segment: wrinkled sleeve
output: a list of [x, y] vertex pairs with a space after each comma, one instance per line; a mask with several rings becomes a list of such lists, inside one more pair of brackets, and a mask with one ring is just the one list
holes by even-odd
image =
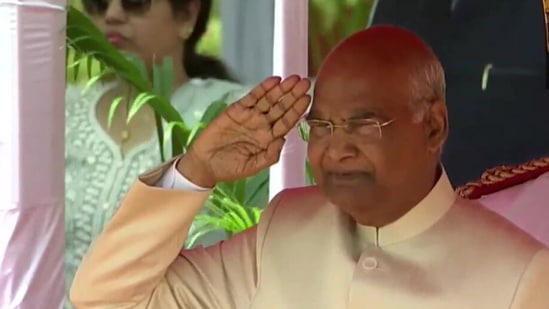
[[537, 253], [533, 258], [523, 275], [518, 286], [511, 309], [545, 309], [549, 308], [549, 251], [543, 250]]
[[174, 162], [169, 162], [162, 167], [140, 178], [132, 187], [118, 211], [91, 248], [77, 272], [70, 294], [72, 303], [79, 309], [119, 309], [123, 308], [154, 309], [247, 308], [255, 292], [258, 274], [257, 255], [256, 251], [257, 229], [253, 228], [235, 236], [229, 240], [207, 248], [198, 248], [181, 252], [180, 248], [184, 242], [193, 219], [207, 199], [210, 193], [160, 188], [156, 186]]

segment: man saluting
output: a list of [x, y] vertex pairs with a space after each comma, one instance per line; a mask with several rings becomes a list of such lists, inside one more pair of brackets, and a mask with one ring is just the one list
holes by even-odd
[[244, 98], [232, 105], [208, 126], [185, 155], [140, 178], [134, 185], [119, 210], [84, 260], [73, 284], [71, 298], [78, 308], [196, 309], [201, 308], [297, 308], [301, 309], [382, 308], [460, 309], [467, 308], [549, 308], [549, 253], [543, 246], [502, 218], [475, 204], [457, 198], [439, 159], [448, 133], [444, 72], [434, 53], [414, 34], [396, 27], [377, 26], [357, 33], [340, 43], [327, 58], [318, 75], [313, 104], [307, 117], [310, 133], [308, 151], [317, 186], [283, 191], [269, 205], [258, 226], [214, 246], [180, 252], [187, 230], [215, 184], [250, 176], [277, 161], [287, 132], [295, 126], [309, 105], [309, 81], [293, 76], [281, 81], [277, 78], [268, 78]]

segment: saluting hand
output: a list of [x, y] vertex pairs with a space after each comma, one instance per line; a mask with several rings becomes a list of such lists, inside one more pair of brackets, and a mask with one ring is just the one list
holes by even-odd
[[180, 161], [177, 167], [180, 172], [191, 181], [203, 187], [212, 187], [219, 182], [232, 181], [250, 176], [275, 163], [279, 160], [280, 154], [285, 141], [284, 137], [298, 122], [307, 109], [310, 102], [310, 96], [306, 94], [310, 87], [310, 81], [296, 76], [291, 76], [282, 81], [277, 77], [270, 77], [257, 86], [247, 95], [231, 105], [213, 121], [207, 126]]

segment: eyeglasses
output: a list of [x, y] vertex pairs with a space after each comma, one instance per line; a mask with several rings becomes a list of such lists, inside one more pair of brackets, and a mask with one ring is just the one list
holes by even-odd
[[307, 119], [303, 121], [300, 130], [302, 138], [307, 141], [311, 138], [321, 138], [333, 135], [335, 128], [343, 128], [347, 134], [353, 135], [370, 142], [378, 141], [382, 139], [382, 128], [394, 122], [397, 119], [393, 119], [386, 121], [381, 121], [374, 119], [351, 119], [346, 121], [340, 125], [334, 125], [331, 121], [315, 119]]
[[[151, 0], [119, 0], [123, 10], [127, 13], [141, 14], [145, 12], [150, 9], [151, 5]], [[100, 15], [105, 13], [107, 11], [112, 0], [83, 0], [83, 4], [87, 11], [91, 14], [96, 14]]]

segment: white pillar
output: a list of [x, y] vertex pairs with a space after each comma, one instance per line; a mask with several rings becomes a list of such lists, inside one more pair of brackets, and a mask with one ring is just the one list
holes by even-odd
[[64, 293], [64, 143], [65, 35], [64, 29], [66, 18], [64, 11], [65, 0], [34, 1], [0, 0], [0, 94], [2, 98], [0, 116], [0, 309], [15, 309], [62, 308]]
[[[284, 77], [294, 74], [304, 76], [308, 76], [308, 0], [275, 0], [275, 13], [273, 55], [273, 74]], [[303, 186], [306, 184], [305, 169], [306, 149], [306, 145], [299, 136], [297, 130], [292, 130], [286, 138], [287, 142], [282, 152], [279, 163], [273, 165], [270, 169], [270, 179], [269, 194], [271, 198], [284, 189], [289, 188]]]

